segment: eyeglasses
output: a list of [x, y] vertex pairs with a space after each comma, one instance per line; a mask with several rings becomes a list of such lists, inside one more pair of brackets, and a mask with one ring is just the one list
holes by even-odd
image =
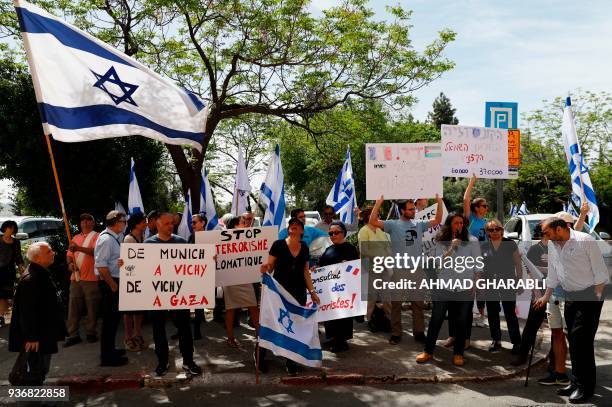
[[328, 236], [333, 236], [338, 235], [344, 233], [340, 231], [331, 231], [327, 233], [330, 235]]
[[488, 227], [487, 232], [498, 232], [504, 229], [500, 227], [495, 227], [497, 228], [489, 228]]

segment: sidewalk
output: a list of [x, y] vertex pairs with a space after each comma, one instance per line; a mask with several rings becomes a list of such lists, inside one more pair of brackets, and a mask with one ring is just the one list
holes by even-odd
[[[487, 351], [490, 342], [489, 329], [474, 327], [472, 331], [472, 346], [465, 354], [466, 363], [462, 368], [451, 364], [452, 351], [441, 346], [441, 341], [446, 339], [447, 327], [443, 325], [433, 361], [423, 365], [416, 365], [415, 356], [422, 351], [423, 345], [414, 341], [410, 331], [411, 317], [410, 311], [403, 311], [404, 337], [398, 346], [388, 345], [389, 334], [369, 332], [367, 324], [354, 322], [354, 336], [349, 351], [337, 354], [323, 351], [323, 369], [305, 368], [299, 377], [287, 377], [284, 368], [284, 360], [269, 355], [270, 372], [261, 376], [261, 383], [275, 384], [360, 384], [426, 382], [450, 382], [498, 380], [524, 374], [526, 364], [517, 368], [510, 366], [511, 356], [507, 333], [503, 329], [503, 350], [494, 354]], [[207, 314], [208, 322], [202, 325], [203, 340], [195, 341], [195, 359], [204, 371], [203, 376], [191, 378], [186, 376], [181, 369], [182, 360], [178, 348], [178, 341], [169, 340], [171, 357], [176, 361], [164, 378], [156, 378], [153, 371], [156, 364], [150, 323], [143, 327], [143, 334], [150, 347], [142, 352], [128, 352], [129, 363], [122, 367], [99, 367], [99, 343], [90, 344], [85, 342], [68, 348], [60, 347], [59, 353], [53, 356], [48, 380], [49, 384], [67, 385], [75, 392], [101, 392], [125, 388], [152, 387], [164, 387], [192, 381], [199, 386], [214, 385], [255, 385], [255, 375], [252, 358], [254, 347], [254, 330], [245, 323], [243, 314], [241, 327], [235, 330], [236, 337], [242, 345], [240, 349], [229, 348], [225, 343], [225, 325], [210, 321], [211, 315]], [[7, 377], [17, 355], [7, 351], [8, 326], [0, 330], [0, 384], [8, 385]], [[543, 360], [549, 348], [550, 331], [545, 323], [539, 333], [533, 360], [534, 364]], [[118, 347], [123, 347], [123, 328], [122, 323], [117, 338]], [[175, 332], [174, 326], [168, 321], [167, 328], [168, 336]], [[325, 340], [321, 324], [321, 340]]]

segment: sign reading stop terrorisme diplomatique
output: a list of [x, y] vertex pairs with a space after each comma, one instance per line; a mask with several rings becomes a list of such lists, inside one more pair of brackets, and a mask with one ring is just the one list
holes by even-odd
[[226, 230], [216, 230], [201, 232], [196, 232], [195, 242], [216, 245], [216, 286], [228, 286], [252, 283], [261, 281], [260, 266], [267, 261], [269, 251], [278, 234], [276, 226], [245, 228]]
[[213, 308], [215, 303], [214, 245], [174, 244], [121, 244], [121, 258], [124, 262], [120, 272], [119, 287], [119, 310], [124, 311], [190, 309]]

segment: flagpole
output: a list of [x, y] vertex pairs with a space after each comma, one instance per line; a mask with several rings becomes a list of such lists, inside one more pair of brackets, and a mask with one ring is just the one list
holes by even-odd
[[50, 157], [57, 190], [60, 204], [61, 208], [67, 236], [69, 243], [72, 239], [68, 221], [63, 200], [63, 198], [60, 185], [53, 152], [50, 138], [48, 134], [45, 134], [46, 143], [48, 148], [48, 150]]

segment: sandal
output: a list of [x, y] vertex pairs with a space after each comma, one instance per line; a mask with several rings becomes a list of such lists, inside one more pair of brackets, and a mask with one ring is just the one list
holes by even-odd
[[134, 342], [140, 349], [141, 350], [147, 349], [147, 344], [142, 336], [136, 336], [132, 338]]
[[235, 338], [231, 337], [233, 338], [227, 338], [226, 343], [229, 347], [234, 348], [236, 349], [240, 347], [239, 343], [237, 342]]
[[136, 352], [140, 350], [140, 348], [132, 338], [128, 339], [125, 339], [124, 342], [125, 345], [127, 350], [132, 352]]

